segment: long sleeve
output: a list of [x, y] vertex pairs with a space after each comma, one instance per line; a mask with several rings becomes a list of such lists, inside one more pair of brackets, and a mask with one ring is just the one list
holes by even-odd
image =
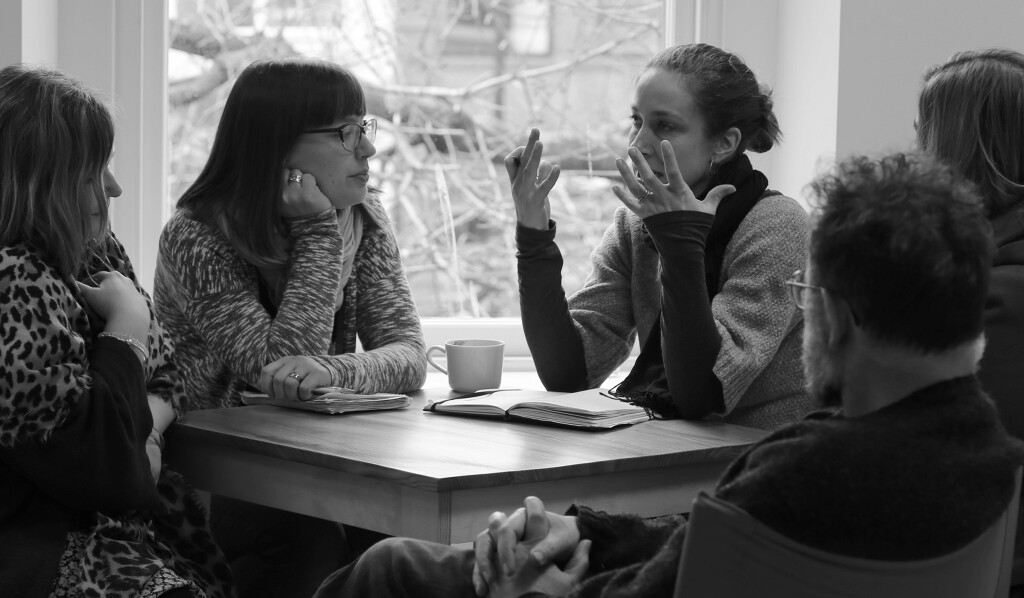
[[[346, 288], [340, 333], [335, 331], [335, 341], [339, 343], [333, 354], [319, 356], [316, 360], [335, 371], [340, 385], [364, 392], [407, 392], [421, 387], [426, 377], [425, 345], [418, 313], [402, 265], [400, 251], [385, 212], [378, 202], [369, 200], [363, 205], [375, 224], [364, 234], [356, 255], [354, 269], [355, 281], [351, 280]], [[364, 351], [356, 353], [354, 349], [357, 334]]]
[[571, 392], [587, 389], [587, 372], [584, 351], [580, 335], [572, 319], [561, 282], [562, 257], [554, 241], [555, 225], [552, 220], [549, 230], [542, 231], [517, 225], [516, 234], [520, 305], [524, 332], [540, 379], [548, 390]]
[[616, 210], [613, 223], [607, 228], [600, 243], [591, 254], [592, 269], [584, 286], [568, 298], [570, 313], [583, 344], [589, 388], [598, 386], [627, 359], [639, 333], [642, 342], [658, 314], [660, 299], [657, 284], [657, 254], [638, 241], [642, 222], [623, 206]]
[[[17, 442], [13, 447], [0, 447], [0, 458], [13, 471], [55, 501], [72, 510], [116, 511], [157, 507], [159, 502], [144, 445], [153, 425], [147, 402], [142, 367], [134, 353], [127, 345], [113, 339], [101, 338], [94, 343], [89, 370], [81, 375], [91, 379], [91, 387], [74, 397], [66, 397], [72, 404], [62, 424], [43, 438], [36, 436]], [[37, 387], [39, 393], [46, 395], [47, 387]], [[31, 402], [32, 396], [26, 395], [23, 400]]]
[[574, 505], [567, 514], [576, 516], [581, 538], [592, 540], [587, 578], [569, 594], [575, 598], [623, 598], [641, 595], [648, 596], [671, 596], [686, 531], [686, 520], [680, 516], [669, 516], [652, 519], [643, 519], [634, 515], [613, 515]]
[[[779, 195], [761, 199], [740, 224], [725, 252], [721, 288], [712, 302], [712, 312], [722, 344], [713, 369], [722, 386], [726, 413], [735, 410], [756, 380], [764, 385], [759, 392], [767, 394], [790, 383], [796, 390], [801, 387], [798, 331], [802, 315], [792, 303], [784, 281], [796, 270], [805, 267], [808, 240], [809, 218], [805, 210], [792, 199]], [[792, 405], [794, 414], [787, 416], [790, 421], [809, 405], [802, 399]], [[773, 365], [781, 370], [770, 374], [777, 378], [765, 379], [760, 378]], [[785, 354], [780, 353], [784, 340], [788, 341]]]
[[194, 220], [188, 212], [178, 212], [166, 225], [161, 235], [154, 294], [156, 312], [175, 345], [175, 358], [190, 408], [205, 408], [238, 405], [242, 389], [257, 385], [260, 371], [267, 363], [289, 355], [325, 355], [330, 345], [341, 262], [338, 258], [342, 242], [333, 209], [310, 217], [289, 221], [293, 258], [285, 278], [286, 288], [273, 318], [260, 301], [258, 271], [237, 253], [220, 231]]
[[721, 383], [712, 371], [721, 346], [721, 339], [716, 326], [708, 297], [704, 273], [704, 242], [714, 220], [712, 215], [689, 211], [678, 211], [651, 216], [644, 221], [660, 255], [662, 292], [661, 339], [663, 360], [670, 393], [681, 417], [689, 419], [699, 419], [713, 412], [724, 411]]

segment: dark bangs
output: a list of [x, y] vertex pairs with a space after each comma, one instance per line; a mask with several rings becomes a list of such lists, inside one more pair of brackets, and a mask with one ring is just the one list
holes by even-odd
[[225, 105], [208, 161], [200, 175], [179, 201], [178, 207], [190, 209], [198, 219], [221, 230], [240, 254], [250, 263], [264, 267], [283, 266], [288, 260], [288, 244], [281, 222], [280, 206], [285, 159], [300, 135], [308, 129], [330, 125], [342, 117], [365, 114], [365, 100], [362, 88], [355, 76], [345, 66], [306, 57], [257, 61], [245, 68], [234, 84]]

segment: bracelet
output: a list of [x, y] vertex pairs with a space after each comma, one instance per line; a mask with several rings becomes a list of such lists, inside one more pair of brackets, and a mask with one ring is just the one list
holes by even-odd
[[149, 435], [149, 440], [153, 440], [157, 447], [163, 452], [164, 446], [164, 440], [163, 436], [156, 428], [152, 428], [152, 429]]
[[136, 351], [144, 366], [148, 360], [148, 351], [143, 343], [131, 336], [122, 334], [104, 331], [98, 334], [96, 338], [103, 337], [108, 337], [126, 343]]

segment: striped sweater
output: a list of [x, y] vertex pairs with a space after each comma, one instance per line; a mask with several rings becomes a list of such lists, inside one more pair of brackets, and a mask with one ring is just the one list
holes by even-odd
[[[170, 219], [161, 234], [154, 293], [156, 311], [174, 341], [190, 409], [201, 409], [241, 405], [241, 392], [248, 386], [256, 387], [261, 369], [270, 362], [291, 355], [311, 355], [335, 374], [338, 384], [362, 392], [406, 392], [421, 387], [426, 377], [425, 347], [417, 312], [402, 268], [399, 250], [387, 216], [377, 197], [368, 197], [364, 204], [363, 232], [340, 310], [335, 310], [342, 244], [334, 210], [286, 222], [293, 246], [285, 290], [276, 314], [271, 315], [260, 301], [258, 269], [244, 260], [219, 230], [197, 221], [188, 210], [181, 210]], [[364, 351], [355, 353], [357, 335]]]

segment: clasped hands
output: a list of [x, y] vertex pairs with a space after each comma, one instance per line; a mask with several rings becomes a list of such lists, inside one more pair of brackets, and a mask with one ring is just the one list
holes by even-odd
[[474, 542], [475, 562], [472, 577], [474, 589], [478, 596], [494, 598], [512, 598], [533, 591], [556, 596], [568, 593], [582, 578], [588, 568], [590, 541], [580, 539], [575, 517], [560, 515], [546, 511], [540, 499], [531, 496], [524, 499], [524, 505], [509, 516], [501, 512], [495, 512], [489, 517], [487, 529], [479, 534]]

